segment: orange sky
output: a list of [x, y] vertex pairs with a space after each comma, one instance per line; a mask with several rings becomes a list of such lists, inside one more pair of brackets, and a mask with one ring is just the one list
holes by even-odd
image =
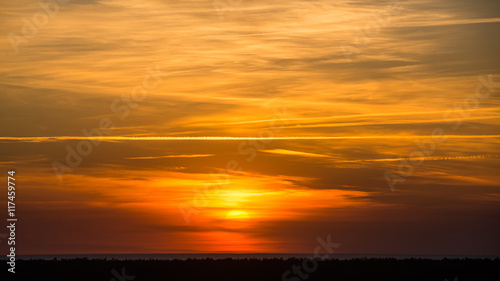
[[[0, 171], [16, 170], [20, 254], [165, 253], [250, 252], [311, 253], [316, 246], [316, 237], [331, 234], [341, 253], [498, 255], [500, 251], [499, 103], [500, 75], [499, 2], [491, 0], [471, 1], [243, 1], [230, 9], [217, 11], [212, 1], [185, 0], [181, 1], [72, 1], [60, 6], [35, 32], [26, 30], [24, 18], [34, 24], [32, 15], [45, 10], [34, 1], [2, 1], [0, 16], [2, 36], [0, 40]], [[398, 176], [396, 186], [387, 185], [387, 172]], [[14, 48], [12, 38], [23, 41]]]

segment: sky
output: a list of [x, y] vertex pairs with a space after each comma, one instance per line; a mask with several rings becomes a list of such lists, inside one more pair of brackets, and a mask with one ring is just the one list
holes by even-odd
[[[0, 1], [0, 170], [7, 179], [7, 171], [16, 170], [17, 254], [190, 253], [313, 253], [319, 237], [341, 244], [336, 253], [357, 254], [459, 255], [500, 255], [500, 233], [500, 113], [500, 2], [492, 0], [392, 1], [337, 1], [185, 0], [181, 1], [93, 0]], [[0, 232], [1, 249], [7, 245]], [[6, 206], [7, 196], [1, 195], [2, 205]]]

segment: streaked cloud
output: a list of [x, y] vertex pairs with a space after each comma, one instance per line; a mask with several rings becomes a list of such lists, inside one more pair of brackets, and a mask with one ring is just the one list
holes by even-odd
[[331, 157], [327, 155], [326, 155], [311, 153], [296, 151], [281, 149], [274, 149], [270, 150], [262, 150], [262, 152], [270, 153], [274, 154], [291, 155], [295, 156], [312, 157]]
[[[10, 141], [33, 142], [48, 142], [74, 140], [89, 140], [112, 141], [183, 141], [187, 140], [200, 141], [204, 141], [253, 140], [327, 140], [362, 139], [425, 139], [432, 138], [432, 135], [380, 135], [378, 136], [300, 136], [278, 137], [240, 137], [222, 136], [184, 137], [180, 136], [176, 137], [162, 136], [110, 136], [96, 137], [74, 136], [35, 137], [0, 137], [0, 140]], [[500, 135], [445, 135], [444, 137], [452, 139], [465, 139], [488, 138], [500, 138]]]
[[206, 157], [210, 157], [215, 155], [213, 154], [192, 154], [188, 155], [172, 155], [156, 156], [152, 156], [134, 157], [129, 157], [124, 159], [142, 160], [151, 159], [172, 158], [191, 158]]

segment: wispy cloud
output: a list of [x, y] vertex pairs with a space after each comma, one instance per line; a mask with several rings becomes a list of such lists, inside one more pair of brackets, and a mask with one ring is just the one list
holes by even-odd
[[[0, 140], [8, 141], [31, 142], [49, 142], [75, 140], [90, 140], [113, 141], [190, 141], [225, 141], [232, 140], [236, 141], [245, 140], [336, 140], [359, 139], [425, 139], [432, 138], [432, 135], [372, 135], [370, 136], [293, 136], [271, 137], [240, 137], [218, 136], [204, 136], [200, 137], [192, 136], [138, 136], [110, 136], [96, 137], [74, 136], [33, 137], [0, 137]], [[453, 139], [466, 139], [489, 138], [500, 138], [500, 135], [446, 135], [446, 138]]]
[[311, 153], [296, 151], [281, 149], [273, 149], [271, 150], [260, 150], [263, 152], [275, 154], [288, 155], [300, 156], [307, 157], [331, 157], [327, 155], [326, 155]]
[[189, 154], [187, 155], [171, 155], [157, 156], [153, 156], [135, 157], [128, 157], [124, 159], [127, 159], [141, 160], [152, 159], [171, 158], [191, 158], [210, 157], [215, 155], [213, 154]]
[[483, 155], [474, 155], [452, 156], [424, 156], [416, 158], [391, 158], [369, 159], [361, 159], [355, 160], [343, 159], [334, 162], [343, 163], [354, 163], [375, 162], [398, 162], [404, 160], [408, 160], [427, 161], [431, 160], [432, 161], [457, 160], [475, 160], [489, 158], [497, 158], [500, 156], [496, 154], [487, 154]]

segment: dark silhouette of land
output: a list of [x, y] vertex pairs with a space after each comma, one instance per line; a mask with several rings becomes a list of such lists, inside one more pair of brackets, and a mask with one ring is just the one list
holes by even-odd
[[78, 259], [30, 260], [16, 260], [16, 274], [11, 274], [4, 270], [1, 280], [72, 281], [92, 281], [96, 280], [115, 281], [139, 281], [154, 280], [175, 281], [192, 280], [263, 281], [269, 280], [276, 281], [287, 280], [291, 281], [312, 280], [345, 281], [349, 280], [392, 281], [451, 281], [455, 280], [462, 281], [470, 280], [479, 281], [483, 280], [487, 281], [500, 280], [500, 259], [441, 259], [437, 260], [429, 259], [416, 259], [372, 258], [341, 260], [320, 260], [304, 262], [303, 258], [279, 259], [198, 259], [176, 260], [128, 260], [76, 258]]

